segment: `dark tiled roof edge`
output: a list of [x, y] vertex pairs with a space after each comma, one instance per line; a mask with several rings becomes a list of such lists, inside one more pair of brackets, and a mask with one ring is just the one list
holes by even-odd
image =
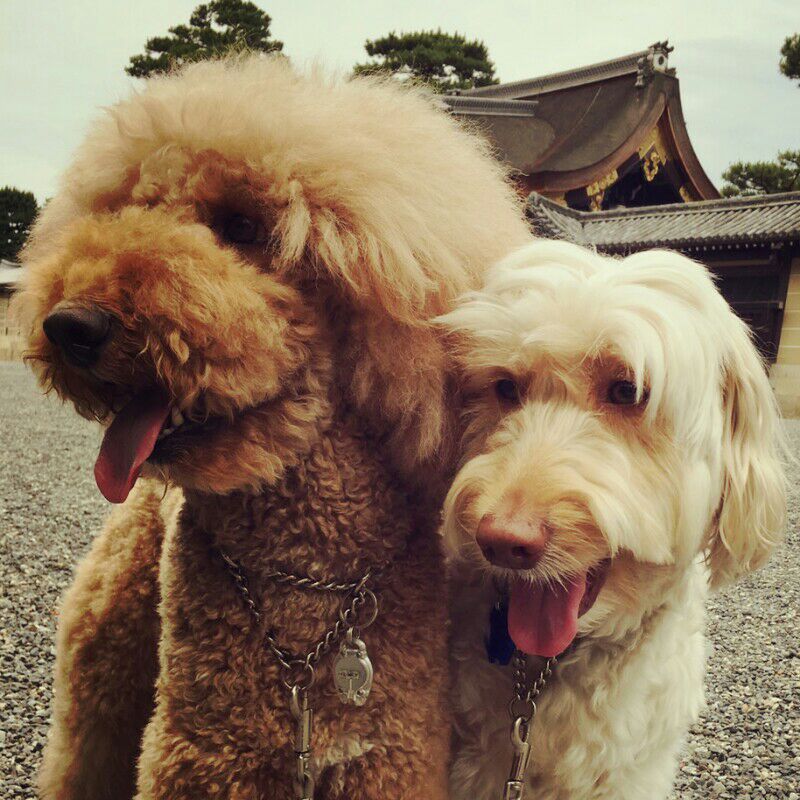
[[476, 97], [460, 95], [447, 95], [440, 98], [452, 113], [461, 113], [475, 115], [530, 117], [535, 116], [535, 111], [538, 101], [531, 101], [509, 100], [490, 97]]
[[[684, 214], [689, 213], [695, 213], [699, 214], [720, 209], [733, 210], [782, 205], [782, 204], [793, 205], [800, 203], [800, 191], [782, 193], [718, 198], [687, 203], [681, 202], [670, 204], [613, 209], [599, 212], [572, 212], [590, 219], [599, 219], [598, 214], [607, 219], [631, 216], [639, 217], [646, 216], [660, 216], [676, 213]], [[563, 211], [563, 207], [554, 204]], [[542, 198], [546, 202], [553, 202]]]
[[637, 73], [640, 59], [648, 57], [650, 50], [646, 49], [628, 55], [570, 70], [550, 74], [535, 78], [475, 88], [465, 92], [463, 96], [503, 97], [535, 92], [554, 91], [576, 85]]
[[[647, 247], [707, 248], [721, 246], [762, 245], [788, 241], [800, 243], [800, 192], [716, 200], [595, 212], [582, 212], [566, 208], [535, 193], [528, 198], [527, 211], [533, 225], [542, 235], [567, 239], [576, 243], [614, 251]], [[740, 224], [733, 230], [723, 228], [730, 220], [730, 212], [735, 212], [739, 218], [752, 217], [745, 226], [751, 228], [742, 232]], [[672, 227], [676, 215], [682, 216], [680, 233]]]

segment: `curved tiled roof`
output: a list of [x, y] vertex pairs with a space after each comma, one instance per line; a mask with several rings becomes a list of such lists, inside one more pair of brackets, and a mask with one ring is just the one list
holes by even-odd
[[506, 100], [487, 97], [488, 98], [457, 95], [446, 95], [441, 97], [442, 104], [454, 114], [471, 114], [527, 117], [535, 115], [535, 110], [538, 103], [533, 101]]
[[490, 85], [471, 89], [464, 92], [463, 96], [475, 96], [505, 98], [518, 98], [533, 94], [560, 90], [630, 74], [637, 74], [643, 67], [643, 62], [655, 51], [667, 53], [671, 50], [665, 42], [659, 42], [644, 50], [613, 59], [569, 70], [524, 80]]
[[770, 244], [780, 242], [800, 242], [800, 192], [736, 198], [595, 212], [579, 212], [559, 205], [535, 193], [529, 195], [527, 212], [535, 230], [545, 237], [565, 239], [609, 252], [618, 252], [655, 247], [666, 247], [685, 250], [702, 249], [719, 246], [732, 247]]
[[678, 79], [669, 64], [670, 45], [665, 41], [653, 43], [649, 48], [614, 59], [532, 79], [482, 87], [443, 97], [441, 103], [453, 113], [469, 119], [492, 142], [499, 157], [514, 170], [518, 182], [526, 191], [537, 190], [553, 197], [580, 190], [620, 169], [618, 176], [641, 158], [640, 149], [657, 129], [664, 138], [665, 153], [660, 154], [675, 163], [675, 185], [670, 197], [677, 198], [680, 187], [693, 198], [716, 198], [719, 194], [702, 168], [691, 145], [682, 112]]

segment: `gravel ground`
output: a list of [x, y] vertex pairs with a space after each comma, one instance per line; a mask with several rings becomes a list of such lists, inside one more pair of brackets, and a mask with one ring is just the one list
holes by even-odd
[[[94, 486], [92, 467], [99, 440], [94, 426], [77, 418], [69, 408], [39, 396], [32, 380], [20, 364], [0, 363], [0, 687], [0, 798], [34, 798], [33, 781], [45, 739], [49, 710], [56, 603], [79, 559], [109, 508]], [[708, 710], [692, 732], [673, 797], [687, 800], [768, 798], [772, 800], [800, 800], [800, 649], [798, 615], [800, 604], [800, 493], [796, 488], [799, 469], [794, 468], [789, 543], [763, 571], [711, 600], [709, 630], [713, 648], [707, 678]], [[800, 422], [788, 422], [794, 452], [800, 454]]]

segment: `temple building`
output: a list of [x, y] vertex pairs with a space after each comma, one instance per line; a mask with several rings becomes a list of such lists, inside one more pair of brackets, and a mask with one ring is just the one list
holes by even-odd
[[534, 229], [541, 236], [566, 239], [616, 255], [657, 247], [677, 250], [705, 264], [718, 278], [721, 291], [735, 311], [749, 323], [769, 367], [773, 386], [784, 413], [800, 417], [800, 193], [722, 199], [703, 169], [689, 139], [681, 105], [679, 81], [669, 63], [670, 46], [662, 41], [640, 52], [598, 64], [528, 80], [483, 87], [443, 98], [449, 110], [481, 128], [495, 146], [498, 156], [511, 167], [519, 190], [527, 199], [527, 213]]
[[718, 192], [702, 168], [689, 140], [681, 105], [679, 83], [674, 70], [668, 66], [671, 49], [665, 41], [628, 56], [574, 70], [527, 80], [478, 88], [461, 94], [447, 96], [444, 100], [454, 114], [468, 117], [486, 132], [501, 156], [515, 171], [520, 190], [526, 195], [533, 191], [576, 210], [605, 210], [620, 206], [633, 207], [719, 198]]

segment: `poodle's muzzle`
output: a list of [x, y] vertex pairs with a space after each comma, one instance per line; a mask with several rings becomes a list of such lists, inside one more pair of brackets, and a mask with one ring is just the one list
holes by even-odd
[[51, 343], [59, 348], [65, 360], [72, 366], [80, 368], [91, 368], [100, 358], [103, 348], [111, 336], [113, 316], [98, 306], [78, 306], [70, 304], [60, 304], [43, 320], [43, 331]]

